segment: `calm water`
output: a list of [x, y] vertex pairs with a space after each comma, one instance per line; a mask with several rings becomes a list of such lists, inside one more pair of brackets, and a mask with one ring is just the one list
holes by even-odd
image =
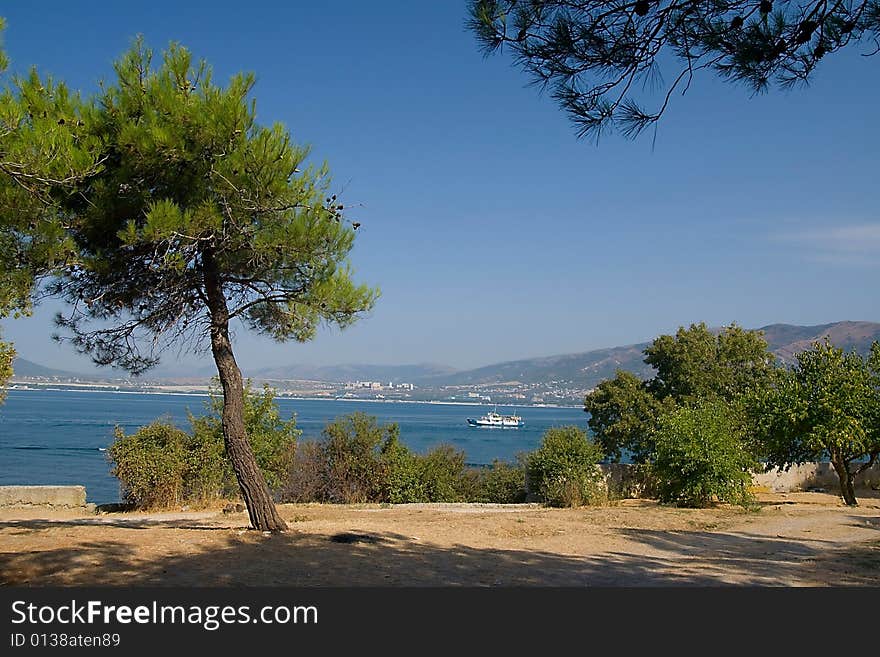
[[[109, 465], [103, 450], [113, 441], [113, 429], [117, 424], [129, 433], [161, 416], [170, 417], [179, 427], [188, 428], [187, 411], [201, 416], [207, 398], [194, 395], [167, 395], [35, 390], [10, 390], [5, 404], [0, 405], [0, 485], [51, 485], [74, 484], [85, 485], [89, 502], [105, 503], [119, 501], [118, 481], [109, 474]], [[278, 399], [283, 418], [295, 414], [304, 439], [317, 438], [327, 422], [341, 415], [361, 410], [377, 417], [380, 423], [397, 422], [400, 428], [401, 441], [416, 452], [423, 452], [443, 442], [465, 452], [468, 463], [485, 464], [497, 459], [512, 460], [518, 452], [536, 449], [544, 432], [548, 427], [575, 424], [586, 429], [586, 416], [580, 408], [516, 408], [526, 425], [517, 429], [469, 427], [465, 418], [482, 416], [492, 407], [455, 405]], [[508, 413], [512, 407], [499, 407], [497, 411]]]

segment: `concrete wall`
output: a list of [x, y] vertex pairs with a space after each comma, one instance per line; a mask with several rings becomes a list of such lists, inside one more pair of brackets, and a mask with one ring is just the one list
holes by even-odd
[[28, 507], [39, 506], [63, 508], [86, 508], [86, 492], [84, 486], [0, 486], [0, 507]]
[[[788, 492], [818, 488], [833, 492], [839, 489], [838, 478], [830, 462], [812, 462], [792, 467], [786, 471], [775, 469], [765, 473], [756, 473], [753, 477], [753, 485], [774, 492]], [[606, 484], [609, 490], [622, 497], [651, 496], [651, 482], [646, 478], [644, 469], [630, 464], [604, 464], [600, 466], [605, 476]], [[873, 467], [856, 478], [856, 488], [880, 488], [880, 463], [875, 463]]]
[[[791, 467], [788, 471], [781, 471], [775, 468], [767, 473], [758, 473], [753, 477], [754, 485], [764, 487], [775, 492], [786, 492], [816, 488], [823, 488], [830, 492], [839, 490], [839, 481], [836, 473], [829, 462], [813, 462]], [[873, 467], [856, 477], [855, 484], [856, 488], [880, 488], [880, 463], [875, 463]]]

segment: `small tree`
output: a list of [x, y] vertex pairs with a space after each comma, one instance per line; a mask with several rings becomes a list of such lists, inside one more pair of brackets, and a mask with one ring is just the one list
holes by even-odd
[[629, 372], [618, 370], [615, 378], [603, 381], [591, 392], [585, 396], [584, 410], [591, 415], [587, 423], [604, 453], [612, 460], [619, 461], [626, 453], [635, 463], [644, 463], [654, 450], [653, 433], [660, 415], [675, 408], [675, 403], [670, 396], [661, 402], [648, 390], [645, 382]]
[[602, 474], [598, 464], [602, 457], [601, 449], [587, 437], [586, 432], [575, 426], [549, 428], [545, 433], [540, 448], [528, 455], [527, 468], [529, 488], [536, 493], [543, 501], [552, 506], [578, 506], [595, 502], [601, 496]]
[[718, 398], [730, 402], [757, 387], [761, 387], [775, 360], [760, 332], [745, 330], [735, 324], [725, 327], [715, 335], [703, 322], [686, 328], [682, 327], [673, 335], [660, 335], [645, 350], [645, 362], [657, 369], [657, 374], [648, 382], [648, 389], [659, 399], [671, 398], [679, 404], [689, 404], [712, 398]]
[[399, 444], [399, 426], [395, 423], [379, 425], [376, 417], [360, 412], [334, 419], [324, 428], [318, 454], [322, 461], [324, 485], [323, 501], [338, 503], [359, 503], [373, 501], [384, 501], [389, 489], [389, 472], [392, 466], [402, 464], [408, 455], [408, 450]]
[[767, 465], [786, 469], [792, 465], [828, 457], [839, 479], [841, 495], [847, 505], [857, 505], [854, 487], [854, 478], [872, 466], [880, 454], [880, 343], [873, 343], [869, 357], [865, 360], [855, 352], [846, 352], [831, 345], [827, 340], [796, 356], [797, 362], [792, 371], [780, 370], [775, 377], [773, 385], [755, 394], [750, 401], [751, 416], [757, 441]]
[[140, 508], [165, 508], [178, 505], [184, 500], [187, 475], [187, 444], [190, 437], [183, 431], [167, 421], [160, 420], [139, 428], [134, 434], [127, 435], [117, 426], [115, 433], [115, 440], [108, 450], [108, 456], [112, 463], [111, 473], [120, 480], [124, 500]]
[[773, 356], [760, 332], [745, 330], [733, 324], [716, 333], [702, 323], [680, 328], [675, 335], [661, 335], [645, 348], [645, 362], [656, 369], [656, 375], [644, 383], [630, 373], [619, 371], [614, 379], [604, 381], [585, 397], [585, 411], [591, 414], [588, 424], [606, 453], [613, 459], [619, 460], [625, 450], [636, 463], [645, 462], [654, 450], [653, 434], [660, 416], [677, 408], [715, 399], [734, 404], [750, 391], [764, 387], [772, 370]]
[[748, 489], [755, 460], [746, 447], [740, 426], [725, 403], [715, 400], [676, 410], [663, 416], [660, 420], [655, 435], [656, 449], [651, 470], [660, 501], [688, 507], [704, 507], [716, 500], [745, 506], [751, 498]]
[[378, 292], [353, 283], [347, 260], [358, 224], [344, 221], [342, 206], [330, 192], [327, 167], [305, 167], [308, 149], [294, 145], [283, 126], [263, 127], [256, 123], [254, 103], [248, 99], [255, 80], [252, 75], [235, 75], [225, 89], [214, 85], [210, 68], [203, 62], [194, 64], [189, 51], [173, 44], [154, 68], [151, 53], [140, 41], [115, 64], [116, 77], [82, 113], [88, 133], [100, 139], [103, 168], [63, 199], [61, 214], [69, 220], [78, 260], [65, 268], [52, 291], [70, 302], [70, 313], [57, 319], [75, 347], [99, 364], [118, 366], [138, 375], [157, 363], [164, 348], [210, 345], [223, 393], [222, 426], [225, 445], [254, 528], [279, 532], [287, 527], [274, 506], [245, 429], [243, 381], [229, 331], [236, 322], [279, 341], [309, 341], [322, 323], [345, 327], [373, 305]]

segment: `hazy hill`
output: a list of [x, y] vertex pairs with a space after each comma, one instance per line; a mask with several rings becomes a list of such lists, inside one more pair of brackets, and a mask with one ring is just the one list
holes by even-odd
[[[613, 377], [617, 369], [629, 370], [641, 376], [650, 377], [651, 368], [644, 364], [642, 351], [647, 343], [637, 344], [579, 353], [519, 360], [495, 364], [442, 377], [442, 384], [447, 385], [459, 385], [510, 382], [532, 383], [558, 381], [584, 383], [590, 386], [604, 378]], [[433, 381], [440, 383], [440, 377], [434, 377]]]
[[[245, 371], [245, 375], [258, 380], [280, 381], [287, 380], [335, 382], [356, 381], [409, 382], [424, 386], [471, 385], [511, 382], [534, 383], [564, 382], [578, 388], [589, 388], [606, 378], [613, 377], [617, 369], [627, 370], [645, 378], [652, 376], [652, 370], [643, 361], [643, 351], [648, 342], [584, 352], [504, 362], [461, 372], [447, 366], [427, 363], [408, 365], [377, 365], [357, 364], [330, 366], [291, 365]], [[773, 324], [762, 328], [771, 350], [782, 362], [793, 362], [794, 354], [809, 348], [811, 344], [827, 335], [836, 346], [866, 354], [874, 340], [880, 341], [880, 323], [845, 321], [823, 325], [805, 326]], [[17, 377], [47, 377], [97, 379], [99, 374], [86, 375], [60, 371], [18, 357], [14, 364]], [[187, 377], [187, 383], [197, 378], [207, 380], [214, 374], [213, 367], [204, 366]], [[149, 379], [170, 378], [174, 375], [157, 372]]]
[[851, 321], [845, 321], [829, 324], [805, 327], [781, 324], [775, 324], [764, 327], [765, 338], [773, 352], [784, 362], [793, 362], [795, 354], [810, 348], [811, 344], [827, 336], [834, 345], [848, 351], [855, 350], [865, 357], [870, 349], [872, 342], [880, 340], [880, 323]]
[[[536, 383], [555, 381], [569, 382], [578, 387], [592, 387], [605, 378], [613, 377], [616, 369], [628, 370], [644, 378], [652, 377], [652, 369], [643, 362], [643, 351], [648, 342], [580, 353], [511, 361], [460, 372], [442, 378], [442, 384], [463, 385], [507, 382]], [[873, 340], [880, 341], [880, 323], [845, 321], [825, 325], [805, 326], [773, 324], [761, 328], [772, 352], [783, 362], [792, 362], [795, 354], [810, 348], [811, 343], [828, 336], [832, 343], [847, 350], [854, 349], [863, 355], [867, 353]], [[440, 377], [435, 377], [433, 381], [441, 385]]]
[[13, 370], [16, 377], [36, 378], [40, 377], [45, 378], [82, 378], [88, 376], [81, 374], [47, 367], [19, 357], [16, 357], [13, 362]]

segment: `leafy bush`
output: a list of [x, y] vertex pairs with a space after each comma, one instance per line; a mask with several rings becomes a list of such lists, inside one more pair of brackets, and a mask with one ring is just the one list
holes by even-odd
[[326, 484], [326, 468], [321, 444], [315, 441], [304, 441], [297, 444], [288, 478], [282, 489], [281, 500], [285, 502], [305, 503], [309, 502], [324, 501], [324, 492]]
[[[247, 435], [257, 463], [262, 471], [271, 492], [277, 493], [287, 480], [294, 456], [296, 441], [302, 432], [296, 428], [295, 417], [285, 421], [281, 419], [280, 411], [274, 399], [274, 392], [268, 385], [264, 385], [262, 392], [255, 392], [249, 381], [245, 390], [244, 418]], [[230, 461], [226, 458], [222, 429], [223, 398], [215, 389], [207, 405], [210, 414], [202, 417], [190, 417], [192, 432], [188, 451], [194, 472], [190, 487], [193, 495], [207, 499], [213, 497], [224, 498], [237, 496], [238, 486]]]
[[497, 460], [489, 468], [481, 468], [478, 473], [479, 477], [479, 489], [475, 501], [504, 504], [523, 503], [526, 499], [526, 470], [524, 459], [520, 459], [520, 462], [513, 464]]
[[[124, 498], [139, 508], [164, 508], [181, 504], [206, 504], [219, 499], [237, 498], [239, 489], [231, 465], [225, 453], [222, 431], [222, 399], [215, 391], [207, 405], [211, 415], [200, 417], [190, 416], [191, 432], [187, 433], [163, 419], [140, 428], [133, 435], [125, 435], [120, 428], [116, 428], [115, 441], [107, 451], [112, 464], [112, 472], [120, 481]], [[248, 384], [245, 393], [245, 425], [254, 453], [271, 491], [277, 492], [287, 479], [293, 459], [296, 440], [301, 432], [295, 428], [295, 420], [282, 421], [271, 390], [266, 386], [261, 393], [254, 392]]]
[[386, 454], [386, 461], [388, 465], [386, 487], [384, 495], [380, 501], [397, 504], [423, 502], [428, 501], [428, 496], [419, 465], [418, 456], [414, 454], [404, 446], [396, 442]]
[[394, 424], [378, 425], [376, 418], [362, 413], [356, 413], [335, 419], [325, 428], [319, 441], [302, 443], [298, 446], [282, 498], [290, 502], [373, 503], [403, 503], [493, 501], [524, 501], [524, 468], [496, 463], [491, 469], [466, 466], [465, 453], [443, 444], [422, 455], [416, 454], [400, 443], [398, 426]]
[[[294, 456], [283, 495], [286, 501], [306, 502], [359, 503], [378, 501], [388, 501], [389, 497], [406, 497], [412, 494], [405, 472], [409, 457], [408, 450], [397, 442], [399, 432], [397, 424], [379, 425], [376, 418], [360, 412], [337, 418], [325, 427], [320, 441], [303, 444]], [[400, 477], [391, 477], [391, 469], [400, 467]]]
[[684, 407], [661, 417], [655, 437], [656, 453], [652, 468], [657, 494], [660, 501], [687, 507], [706, 507], [716, 500], [746, 506], [752, 500], [748, 488], [751, 483], [750, 471], [755, 465], [755, 460], [745, 447], [740, 426], [729, 407], [723, 402], [716, 401], [701, 404], [695, 407]]
[[180, 504], [184, 498], [184, 481], [188, 470], [186, 448], [188, 435], [167, 421], [158, 421], [138, 429], [133, 435], [126, 435], [118, 426], [115, 431], [115, 440], [108, 450], [108, 456], [113, 464], [110, 472], [120, 480], [124, 500], [141, 508], [164, 508]]
[[544, 434], [540, 448], [528, 456], [527, 469], [530, 489], [536, 493], [539, 499], [551, 506], [578, 506], [599, 502], [604, 496], [604, 479], [598, 464], [603, 455], [599, 447], [588, 439], [586, 432], [575, 426], [550, 428]]
[[388, 465], [383, 453], [392, 449], [391, 445], [397, 443], [399, 432], [397, 423], [380, 426], [375, 418], [360, 411], [335, 420], [326, 426], [323, 432], [324, 441], [322, 447], [326, 470], [326, 478], [324, 494], [325, 500], [330, 502], [355, 503], [374, 501], [383, 501], [383, 492], [387, 490]]
[[416, 456], [417, 467], [424, 490], [425, 502], [459, 502], [470, 501], [476, 493], [476, 479], [469, 471], [465, 464], [465, 457], [464, 452], [455, 450], [451, 445], [441, 445], [421, 456]]

